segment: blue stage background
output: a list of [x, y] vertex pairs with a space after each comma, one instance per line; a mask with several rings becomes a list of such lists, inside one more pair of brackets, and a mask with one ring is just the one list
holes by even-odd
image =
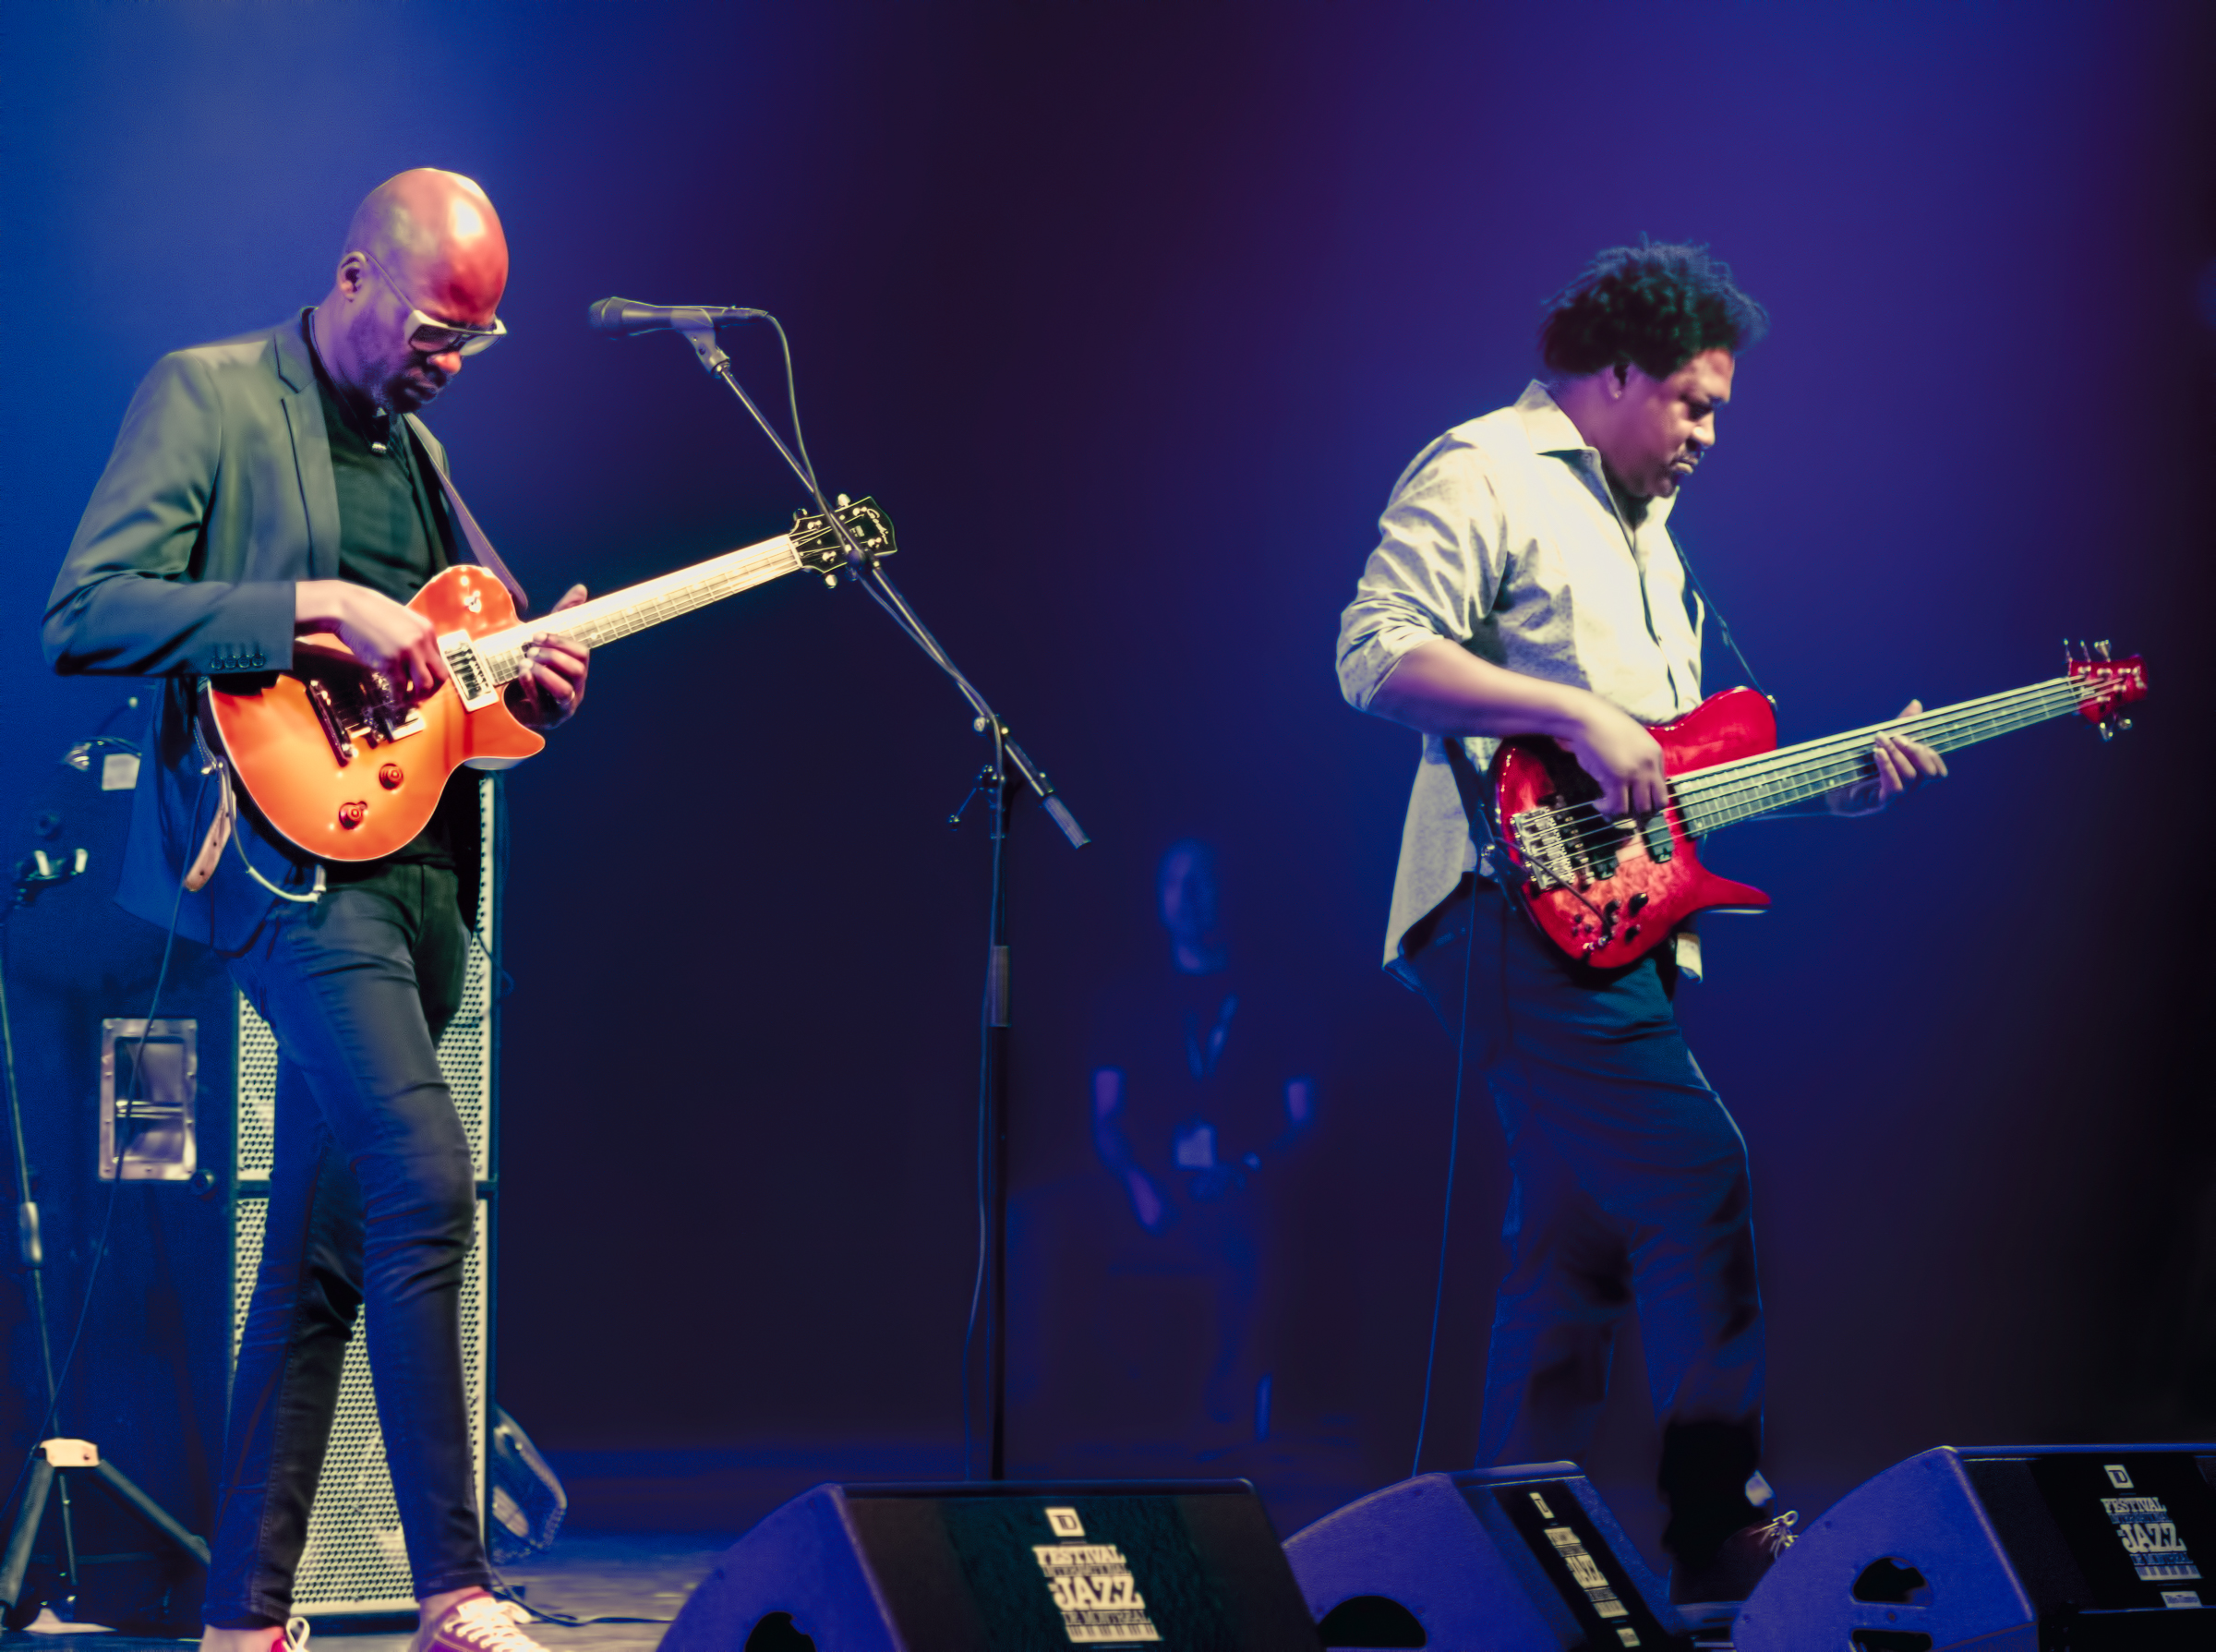
[[[536, 593], [610, 588], [777, 531], [801, 499], [765, 444], [674, 337], [606, 343], [582, 324], [599, 296], [765, 307], [791, 330], [808, 438], [828, 487], [879, 496], [901, 534], [894, 575], [1061, 786], [1098, 843], [1078, 855], [1029, 807], [1016, 828], [1014, 1466], [1024, 1475], [1250, 1474], [1290, 1527], [1409, 1468], [1424, 1375], [1451, 1097], [1451, 1048], [1376, 964], [1415, 739], [1340, 704], [1331, 640], [1391, 480], [1432, 434], [1520, 392], [1540, 301], [1597, 247], [1646, 234], [1709, 241], [1776, 314], [1678, 521], [1797, 739], [2050, 675], [2065, 634], [2146, 652], [2155, 692], [2126, 742], [2053, 726], [1958, 757], [1952, 780], [1876, 822], [1749, 827], [1710, 858], [1776, 895], [1771, 916], [1718, 922], [1683, 1019], [1752, 1143], [1773, 1337], [1772, 1478], [1813, 1502], [1932, 1443], [2206, 1434], [2216, 1423], [2216, 1194], [2193, 824], [2207, 819], [2216, 223], [2210, 14], [2198, 5], [1071, 5], [73, 2], [5, 6], [6, 558], [0, 565], [0, 787], [16, 795], [128, 691], [43, 672], [37, 615], [134, 383], [160, 352], [268, 322], [324, 293], [353, 202], [403, 166], [452, 166], [486, 184], [512, 238], [511, 340], [470, 366], [431, 415], [477, 514]], [[603, 652], [586, 716], [512, 780], [500, 1398], [585, 1478], [690, 1467], [735, 1525], [764, 1481], [960, 1471], [960, 1357], [976, 1245], [971, 1135], [986, 856], [982, 817], [945, 829], [983, 754], [958, 700], [858, 592], [788, 581]], [[1488, 1107], [1470, 1097], [1426, 1467], [1467, 1461], [1502, 1188]], [[1593, 1466], [1638, 1518], [1653, 1437], [1632, 1357]], [[781, 400], [769, 335], [730, 340], [749, 386]], [[679, 1524], [665, 1493], [609, 1494], [605, 1518]]]

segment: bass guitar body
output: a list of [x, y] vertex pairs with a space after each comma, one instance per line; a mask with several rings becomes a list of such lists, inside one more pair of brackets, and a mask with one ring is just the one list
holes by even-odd
[[[1502, 742], [1491, 774], [1501, 837], [1523, 878], [1528, 909], [1544, 932], [1567, 956], [1601, 968], [1632, 964], [1695, 912], [1715, 908], [1758, 910], [1770, 905], [1769, 896], [1752, 886], [1715, 875], [1702, 865], [1677, 798], [1645, 821], [1604, 821], [1591, 809], [1575, 808], [1599, 796], [1598, 785], [1552, 741], [1525, 738]], [[1650, 730], [1664, 753], [1666, 775], [1674, 777], [1776, 749], [1776, 724], [1770, 703], [1751, 689], [1736, 688], [1715, 695], [1680, 719]]]
[[[403, 706], [388, 679], [366, 669], [336, 637], [316, 635], [297, 640], [292, 669], [273, 676], [211, 680], [206, 688], [205, 709], [256, 805], [277, 832], [320, 861], [360, 862], [385, 856], [405, 846], [428, 824], [448, 781], [458, 767], [502, 767], [541, 751], [545, 741], [516, 719], [497, 693], [471, 710], [451, 681], [416, 706]], [[477, 638], [518, 623], [509, 591], [481, 566], [457, 565], [437, 574], [406, 605], [431, 621], [441, 639], [460, 633]]]

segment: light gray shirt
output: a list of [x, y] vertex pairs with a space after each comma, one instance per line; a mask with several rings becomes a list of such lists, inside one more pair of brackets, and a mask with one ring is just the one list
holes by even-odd
[[[1618, 506], [1595, 452], [1541, 383], [1533, 382], [1515, 404], [1456, 426], [1420, 452], [1397, 482], [1380, 521], [1381, 537], [1342, 618], [1337, 657], [1342, 693], [1361, 710], [1408, 652], [1441, 636], [1512, 672], [1589, 689], [1644, 724], [1670, 720], [1699, 704], [1700, 616], [1687, 605], [1685, 570], [1666, 527], [1672, 500], [1654, 499], [1635, 528]], [[1441, 737], [1427, 734], [1410, 802], [1386, 939], [1385, 966], [1400, 966], [1405, 932], [1451, 893], [1478, 857]], [[1488, 766], [1499, 742], [1471, 737], [1463, 743], [1480, 774]]]

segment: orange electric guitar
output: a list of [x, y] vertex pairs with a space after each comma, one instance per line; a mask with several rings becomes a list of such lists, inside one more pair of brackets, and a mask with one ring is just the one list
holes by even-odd
[[[388, 678], [365, 669], [336, 637], [317, 634], [296, 640], [292, 670], [205, 681], [204, 707], [238, 777], [265, 819], [286, 838], [320, 861], [362, 862], [391, 853], [410, 842], [428, 822], [449, 778], [458, 767], [504, 768], [541, 750], [545, 741], [509, 713], [502, 690], [523, 672], [524, 645], [550, 631], [596, 647], [786, 574], [810, 569], [832, 580], [847, 560], [838, 533], [824, 516], [797, 514], [789, 532], [529, 622], [519, 621], [510, 594], [486, 568], [452, 566], [431, 579], [406, 606], [432, 621], [453, 681], [418, 705], [405, 705]], [[890, 524], [871, 499], [839, 506], [836, 514], [865, 553], [882, 557], [897, 549]]]
[[1946, 752], [2053, 718], [2078, 714], [2097, 724], [2104, 739], [2127, 724], [2118, 707], [2146, 695], [2146, 671], [2138, 657], [2111, 661], [2103, 643], [2099, 657], [2069, 659], [2065, 675], [2030, 686], [1777, 750], [1772, 705], [1750, 688], [1725, 690], [1674, 722], [1650, 730], [1664, 751], [1668, 799], [1665, 808], [1642, 820], [1604, 818], [1594, 804], [1599, 786], [1553, 742], [1522, 737], [1503, 742], [1493, 765], [1491, 821], [1513, 864], [1527, 907], [1543, 932], [1571, 958], [1608, 968], [1632, 963], [1702, 909], [1766, 909], [1770, 898], [1759, 889], [1712, 874], [1700, 863], [1696, 842], [1723, 826], [1807, 802], [1875, 775], [1872, 748], [1878, 733], [1900, 734]]

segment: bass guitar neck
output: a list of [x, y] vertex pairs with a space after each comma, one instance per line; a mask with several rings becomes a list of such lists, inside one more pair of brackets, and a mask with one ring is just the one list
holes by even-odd
[[2061, 678], [1779, 749], [1773, 709], [1762, 696], [1743, 687], [1712, 696], [1686, 717], [1651, 730], [1664, 752], [1668, 798], [1665, 808], [1643, 819], [1604, 817], [1596, 805], [1599, 787], [1553, 742], [1520, 738], [1503, 742], [1493, 765], [1491, 802], [1499, 835], [1522, 883], [1526, 904], [1544, 933], [1568, 956], [1598, 968], [1634, 963], [1699, 910], [1767, 908], [1769, 896], [1750, 886], [1715, 875], [1700, 862], [1700, 840], [1727, 826], [1807, 803], [1875, 775], [1873, 748], [1879, 734], [1902, 734], [1945, 753], [2060, 717], [2081, 716], [2097, 724], [2104, 739], [2130, 725], [2119, 708], [2147, 693], [2146, 668], [2138, 657], [2114, 661], [2102, 657], [2071, 659]]

